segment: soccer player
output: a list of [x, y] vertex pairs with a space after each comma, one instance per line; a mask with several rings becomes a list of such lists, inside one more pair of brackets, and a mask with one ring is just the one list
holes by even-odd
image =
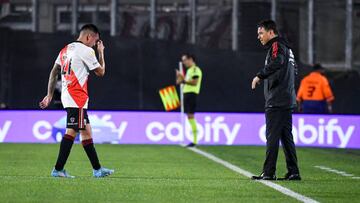
[[315, 64], [313, 67], [313, 71], [308, 75], [302, 79], [297, 95], [297, 100], [299, 104], [299, 111], [305, 113], [314, 113], [321, 114], [332, 113], [332, 103], [335, 98], [333, 94], [327, 78], [322, 74], [324, 69], [320, 64]]
[[178, 69], [176, 73], [177, 77], [177, 84], [184, 84], [184, 90], [183, 88], [184, 98], [184, 111], [187, 115], [189, 123], [191, 127], [193, 135], [193, 142], [192, 142], [186, 146], [191, 147], [196, 146], [198, 142], [197, 139], [197, 126], [195, 118], [195, 114], [197, 101], [197, 98], [200, 92], [202, 77], [202, 72], [200, 68], [195, 64], [195, 57], [190, 54], [186, 53], [182, 55], [181, 60], [183, 65], [187, 68], [185, 77]]
[[292, 133], [292, 112], [296, 105], [296, 97], [294, 85], [296, 66], [294, 56], [289, 46], [284, 39], [279, 38], [276, 23], [271, 20], [264, 20], [258, 24], [258, 38], [263, 46], [267, 49], [267, 54], [264, 67], [258, 73], [252, 82], [252, 89], [255, 89], [256, 85], [260, 83], [260, 81], [264, 81], [265, 110], [266, 124], [266, 158], [263, 167], [262, 175], [252, 177], [252, 179], [273, 180], [277, 179], [275, 174], [280, 140], [282, 144], [286, 160], [287, 169], [288, 171], [284, 179], [289, 180], [301, 180], [298, 167], [296, 151]]
[[[61, 100], [63, 105], [67, 112], [67, 117], [66, 132], [61, 142], [58, 157], [54, 168], [50, 176], [57, 177], [74, 178], [64, 168], [72, 147], [75, 138], [78, 132], [80, 132], [83, 147], [90, 161], [93, 168], [93, 177], [106, 177], [115, 171], [101, 167], [93, 142], [91, 128], [87, 113], [88, 103], [88, 97], [87, 84], [89, 72], [94, 71], [96, 75], [100, 77], [104, 76], [105, 72], [104, 47], [103, 43], [99, 38], [100, 33], [97, 27], [92, 24], [86, 24], [81, 28], [78, 40], [65, 46], [60, 52], [51, 71], [49, 78], [47, 94], [39, 104], [42, 109], [48, 107], [52, 99], [57, 79], [57, 75], [61, 70], [62, 84]], [[91, 48], [97, 46], [99, 62], [97, 59], [94, 50]]]

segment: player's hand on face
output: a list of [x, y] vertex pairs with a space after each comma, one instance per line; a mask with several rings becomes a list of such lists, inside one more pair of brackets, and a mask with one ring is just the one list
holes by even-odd
[[49, 105], [52, 99], [52, 97], [48, 95], [46, 96], [45, 96], [41, 102], [39, 104], [40, 108], [43, 109], [47, 108]]
[[98, 40], [97, 44], [97, 48], [98, 52], [103, 52], [105, 47], [104, 46], [103, 41], [102, 40]]
[[260, 84], [261, 79], [257, 76], [253, 78], [251, 87], [253, 88], [251, 89], [255, 89], [257, 84]]

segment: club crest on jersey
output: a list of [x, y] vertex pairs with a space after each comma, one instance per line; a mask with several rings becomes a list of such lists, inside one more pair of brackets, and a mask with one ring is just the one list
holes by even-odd
[[75, 118], [73, 117], [72, 118], [71, 116], [70, 121], [72, 124], [75, 120]]

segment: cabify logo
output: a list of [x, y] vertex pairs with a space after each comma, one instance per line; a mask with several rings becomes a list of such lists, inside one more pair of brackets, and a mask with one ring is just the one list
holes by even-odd
[[[226, 139], [225, 144], [230, 145], [234, 144], [234, 141], [239, 132], [241, 125], [240, 123], [235, 123], [234, 125], [230, 126], [224, 122], [226, 117], [222, 116], [218, 116], [213, 119], [209, 116], [204, 117], [204, 124], [197, 124], [198, 128], [198, 140], [200, 140], [204, 143], [224, 143], [223, 139]], [[192, 141], [193, 139], [189, 125], [185, 125], [185, 130], [180, 122], [172, 122], [165, 124], [159, 121], [155, 121], [149, 123], [146, 128], [146, 135], [149, 140], [156, 142], [166, 139], [172, 142], [176, 143], [185, 141], [185, 139]]]
[[[295, 143], [301, 143], [305, 145], [310, 145], [315, 144], [327, 146], [332, 146], [336, 147], [343, 148], [347, 147], [348, 142], [354, 133], [355, 127], [354, 125], [350, 125], [347, 127], [338, 125], [338, 119], [329, 119], [326, 123], [324, 118], [319, 118], [318, 123], [312, 124], [305, 124], [305, 119], [300, 117], [293, 127], [292, 131]], [[259, 131], [259, 137], [265, 144], [266, 140], [266, 127], [264, 124]]]
[[[181, 124], [179, 116], [175, 116], [176, 114], [143, 112], [108, 112], [99, 114], [97, 113], [88, 114], [93, 128], [93, 138], [96, 143], [105, 143], [162, 144], [177, 144], [189, 141], [192, 141], [193, 137], [187, 121], [185, 128]], [[264, 122], [264, 116], [260, 114], [236, 114], [202, 113], [197, 115], [198, 121], [198, 139], [200, 144], [253, 145], [263, 145], [266, 141], [265, 133], [266, 129]], [[293, 130], [294, 141], [300, 146], [335, 147], [344, 148], [350, 147], [355, 148], [359, 148], [360, 140], [358, 128], [360, 119], [360, 116], [322, 116], [310, 115], [306, 116], [294, 115]], [[63, 113], [53, 112], [42, 112], [37, 113], [24, 111], [20, 113], [25, 116], [14, 115], [4, 112], [0, 112], [0, 142], [35, 142], [46, 143], [60, 141], [65, 131], [66, 125], [66, 117]], [[30, 118], [25, 122], [18, 117]]]

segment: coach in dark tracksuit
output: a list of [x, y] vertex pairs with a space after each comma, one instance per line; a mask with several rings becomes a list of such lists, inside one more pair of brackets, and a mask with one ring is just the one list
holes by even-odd
[[295, 146], [292, 133], [292, 112], [296, 105], [296, 95], [294, 85], [296, 66], [293, 53], [286, 42], [282, 38], [278, 37], [278, 33], [275, 22], [271, 20], [263, 20], [258, 26], [258, 38], [267, 50], [267, 54], [264, 67], [252, 81], [252, 89], [255, 89], [256, 85], [263, 81], [264, 83], [265, 108], [266, 124], [266, 137], [267, 141], [266, 154], [266, 159], [264, 163], [262, 175], [251, 177], [254, 179], [273, 180], [277, 179], [275, 175], [279, 146], [279, 141], [281, 141], [285, 155], [287, 168], [288, 172], [283, 179], [290, 180], [301, 180], [297, 162], [297, 158]]

